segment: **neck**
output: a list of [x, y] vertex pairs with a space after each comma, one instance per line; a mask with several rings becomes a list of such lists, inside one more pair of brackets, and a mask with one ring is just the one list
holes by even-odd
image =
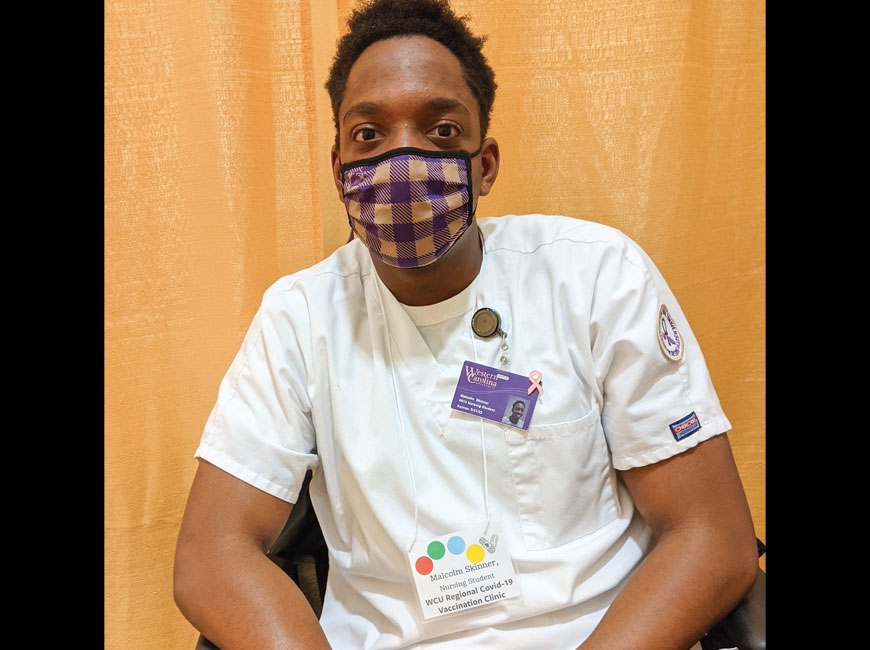
[[467, 287], [476, 277], [481, 267], [483, 255], [477, 222], [473, 221], [467, 230], [443, 256], [435, 262], [423, 267], [411, 269], [402, 269], [390, 266], [372, 256], [372, 261], [380, 278], [398, 301], [409, 306], [431, 305], [455, 296]]

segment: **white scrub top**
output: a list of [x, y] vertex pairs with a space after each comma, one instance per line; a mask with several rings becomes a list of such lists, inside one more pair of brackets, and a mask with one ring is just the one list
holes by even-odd
[[[481, 274], [465, 291], [442, 303], [417, 308], [400, 305], [377, 277], [365, 246], [355, 239], [316, 265], [278, 280], [269, 289], [222, 384], [195, 455], [279, 498], [295, 502], [307, 468], [315, 469], [310, 493], [330, 551], [330, 569], [321, 625], [336, 650], [495, 648], [500, 650], [573, 649], [588, 636], [650, 545], [651, 537], [615, 471], [661, 461], [729, 429], [695, 336], [661, 274], [640, 247], [617, 229], [560, 215], [514, 215], [478, 219], [485, 246]], [[429, 620], [423, 619], [411, 576], [410, 545], [475, 526], [496, 522], [509, 549], [522, 597]], [[463, 362], [467, 360], [525, 376], [538, 369], [542, 387], [527, 432], [450, 408]], [[507, 336], [482, 339], [471, 333], [471, 315], [481, 306], [495, 309]]]

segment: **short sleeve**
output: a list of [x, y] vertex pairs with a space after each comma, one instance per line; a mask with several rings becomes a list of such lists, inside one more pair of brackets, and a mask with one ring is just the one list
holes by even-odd
[[315, 452], [316, 444], [308, 397], [307, 372], [308, 327], [304, 317], [307, 312], [303, 299], [291, 289], [278, 289], [273, 286], [267, 291], [236, 355], [220, 384], [216, 403], [207, 420], [195, 457], [206, 460], [255, 487], [286, 501], [296, 502], [306, 469], [318, 466], [319, 462]]
[[693, 332], [677, 300], [651, 259], [635, 242], [625, 237], [621, 244], [612, 246], [601, 256], [592, 307], [590, 329], [595, 371], [603, 397], [602, 422], [616, 469], [628, 469], [664, 460], [730, 428], [713, 386], [704, 357]]

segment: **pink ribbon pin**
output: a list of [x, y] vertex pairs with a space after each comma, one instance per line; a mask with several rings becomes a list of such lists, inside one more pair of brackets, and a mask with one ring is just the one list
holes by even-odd
[[538, 370], [534, 370], [529, 374], [529, 378], [532, 383], [528, 389], [527, 394], [531, 395], [532, 391], [537, 389], [542, 396], [543, 392], [543, 388], [541, 384], [542, 375]]

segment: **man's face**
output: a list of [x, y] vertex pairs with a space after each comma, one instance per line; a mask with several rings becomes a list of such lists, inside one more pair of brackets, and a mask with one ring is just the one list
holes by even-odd
[[513, 416], [517, 418], [521, 418], [524, 413], [524, 403], [518, 403], [513, 406], [512, 411]]
[[[337, 155], [332, 156], [336, 185], [341, 196], [340, 165], [402, 147], [414, 147], [435, 151], [475, 151], [481, 144], [479, 105], [463, 78], [459, 61], [445, 46], [423, 35], [387, 39], [373, 44], [362, 53], [351, 69], [338, 113], [339, 123], [339, 142]], [[476, 195], [480, 193], [482, 168], [479, 158], [472, 160], [472, 185]], [[488, 192], [488, 185], [482, 193]]]

